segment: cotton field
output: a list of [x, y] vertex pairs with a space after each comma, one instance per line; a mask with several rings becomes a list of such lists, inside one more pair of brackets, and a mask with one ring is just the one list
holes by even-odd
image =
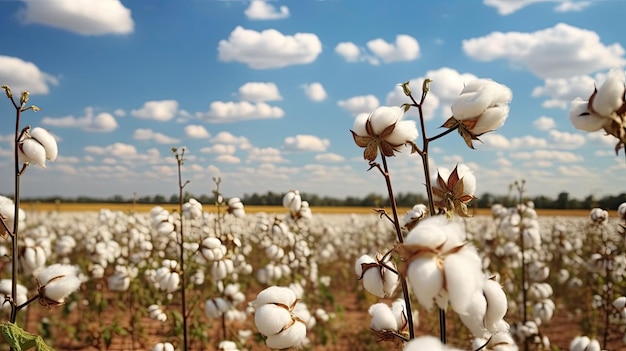
[[[409, 264], [388, 253], [397, 243], [394, 226], [382, 212], [369, 215], [316, 214], [289, 192], [285, 198], [285, 213], [246, 214], [239, 199], [230, 199], [237, 212], [226, 206], [218, 213], [208, 213], [194, 198], [182, 205], [182, 214], [155, 207], [148, 214], [103, 210], [96, 212], [28, 212], [21, 215], [20, 234], [18, 305], [25, 305], [18, 321], [30, 332], [39, 334], [48, 344], [59, 349], [172, 350], [183, 349], [182, 321], [187, 322], [189, 349], [251, 350], [297, 346], [306, 349], [344, 349], [347, 345], [356, 350], [390, 349], [401, 340], [407, 340], [405, 350], [419, 350], [438, 341], [437, 306], [448, 307], [448, 347], [466, 350], [509, 350], [524, 349], [617, 350], [623, 345], [626, 318], [624, 232], [621, 226], [626, 205], [620, 207], [620, 213], [594, 209], [588, 217], [538, 217], [531, 204], [508, 209], [494, 204], [492, 215], [462, 219], [433, 216], [441, 222], [427, 232], [436, 238], [435, 230], [451, 220], [460, 233], [458, 239], [474, 252], [490, 288], [483, 287], [490, 307], [481, 313], [479, 300], [463, 300], [463, 294], [452, 289], [471, 290], [460, 265], [460, 274], [452, 274], [449, 261], [457, 253], [439, 256], [433, 272], [445, 272], [443, 285], [436, 287], [436, 278], [427, 278], [428, 267], [412, 272], [416, 259]], [[422, 204], [402, 217], [404, 238], [415, 236], [419, 228], [428, 228]], [[397, 273], [406, 273], [412, 295], [411, 323], [421, 336], [408, 341], [406, 308]], [[8, 240], [0, 248], [3, 258], [0, 291], [10, 297], [11, 288]], [[357, 301], [358, 324], [351, 320], [352, 335], [343, 331], [348, 317], [344, 303], [354, 297]], [[554, 336], [547, 332], [556, 316], [570, 328]], [[185, 291], [186, 319], [181, 316], [182, 292]], [[10, 313], [9, 303], [3, 304], [2, 314]], [[34, 296], [40, 304], [26, 304]], [[1, 213], [11, 222], [10, 211]], [[495, 301], [505, 301], [498, 308]]]

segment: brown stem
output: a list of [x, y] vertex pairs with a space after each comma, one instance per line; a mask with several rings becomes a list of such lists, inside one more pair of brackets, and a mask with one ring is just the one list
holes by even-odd
[[181, 314], [183, 326], [183, 350], [188, 351], [188, 333], [187, 320], [188, 318], [186, 308], [186, 289], [184, 255], [184, 234], [183, 193], [184, 187], [188, 184], [187, 180], [183, 185], [181, 171], [184, 153], [184, 148], [180, 154], [176, 152], [177, 167], [178, 177], [179, 199], [180, 227], [180, 239], [179, 243], [180, 259], [181, 293]]
[[[21, 109], [24, 106], [19, 106], [12, 98], [11, 100], [16, 110], [15, 138], [14, 143], [14, 206], [13, 229], [11, 239], [12, 270], [11, 275], [12, 282], [11, 287], [11, 297], [13, 302], [17, 301], [17, 291], [18, 269], [19, 264], [18, 259], [19, 250], [18, 243], [19, 207], [20, 209], [20, 183], [21, 173], [19, 163], [19, 143], [21, 135], [20, 129]], [[10, 322], [15, 324], [17, 317], [18, 310], [16, 305], [12, 305], [10, 318]]]

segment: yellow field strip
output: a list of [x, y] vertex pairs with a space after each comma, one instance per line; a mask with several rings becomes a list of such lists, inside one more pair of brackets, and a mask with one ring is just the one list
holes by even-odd
[[[102, 209], [106, 209], [117, 211], [148, 212], [157, 205], [153, 204], [141, 204], [111, 203], [94, 203], [90, 204], [82, 203], [49, 203], [21, 202], [21, 208], [27, 211], [53, 211], [68, 212], [91, 211], [98, 211]], [[338, 214], [363, 214], [374, 213], [373, 208], [363, 207], [311, 207], [313, 213]], [[570, 210], [548, 209], [538, 209], [537, 211], [540, 216], [588, 216], [591, 210]], [[272, 213], [286, 213], [286, 209], [281, 206], [245, 206], [246, 213], [257, 213], [261, 212]], [[477, 209], [475, 213], [470, 208], [470, 214], [481, 215], [491, 215], [490, 209]], [[176, 211], [179, 206], [171, 204], [162, 204], [160, 206], [169, 211]], [[215, 205], [203, 205], [204, 211], [213, 212], [217, 211]], [[399, 208], [399, 214], [404, 215], [408, 210], [408, 208]], [[222, 207], [222, 212], [226, 209]], [[390, 214], [390, 209], [386, 209]]]

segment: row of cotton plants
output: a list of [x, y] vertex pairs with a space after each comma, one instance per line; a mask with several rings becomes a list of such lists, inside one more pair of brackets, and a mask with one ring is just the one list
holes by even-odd
[[[74, 341], [104, 349], [121, 340], [129, 343], [124, 349], [186, 350], [213, 347], [230, 350], [247, 349], [261, 341], [273, 349], [310, 346], [334, 339], [333, 316], [342, 309], [333, 296], [346, 286], [333, 281], [359, 280], [367, 293], [382, 299], [365, 310], [371, 317], [370, 329], [378, 340], [406, 350], [463, 348], [477, 350], [551, 349], [551, 340], [545, 328], [563, 305], [582, 326], [569, 345], [571, 351], [605, 349], [624, 334], [624, 223], [611, 222], [607, 210], [593, 209], [589, 224], [568, 222], [542, 224], [531, 203], [524, 202], [525, 182], [515, 182], [520, 204], [511, 210], [495, 206], [489, 223], [470, 217], [467, 206], [474, 199], [480, 180], [465, 163], [431, 171], [430, 144], [457, 131], [469, 148], [484, 134], [499, 128], [508, 116], [512, 93], [508, 87], [485, 78], [464, 83], [465, 87], [451, 107], [452, 116], [442, 125], [445, 131], [429, 137], [422, 115], [432, 80], [424, 80], [419, 97], [414, 96], [409, 82], [399, 85], [409, 101], [400, 107], [382, 107], [356, 117], [351, 133], [371, 171], [379, 172], [389, 196], [391, 212], [381, 209], [366, 219], [354, 216], [328, 218], [316, 217], [296, 189], [284, 194], [285, 214], [247, 215], [239, 198], [224, 199], [219, 190], [221, 179], [214, 177], [217, 213], [209, 213], [193, 198], [183, 203], [185, 149], [172, 148], [178, 168], [179, 209], [174, 212], [156, 206], [149, 214], [102, 211], [95, 215], [57, 213], [31, 216], [19, 210], [19, 180], [31, 163], [42, 167], [57, 156], [56, 142], [46, 130], [28, 127], [19, 130], [21, 113], [39, 108], [27, 105], [28, 93], [22, 94], [18, 105], [8, 87], [3, 87], [16, 108], [15, 155], [15, 200], [2, 199], [2, 235], [7, 238], [5, 270], [9, 278], [2, 282], [9, 322], [0, 324], [3, 337], [13, 348], [48, 347], [42, 337], [18, 326], [28, 321], [29, 303], [36, 301], [49, 310], [64, 306], [60, 318], [79, 316], [77, 324], [45, 322], [60, 328]], [[602, 129], [617, 139], [616, 152], [626, 140], [623, 73], [612, 72], [586, 102], [573, 102], [570, 118], [576, 127], [590, 131]], [[421, 161], [428, 204], [418, 204], [403, 217], [395, 204], [393, 186], [393, 155], [408, 151]], [[145, 316], [161, 326], [157, 333], [164, 339], [153, 346], [148, 343]], [[430, 320], [437, 311], [438, 328], [423, 330], [439, 338], [416, 336], [422, 320]], [[409, 109], [418, 110], [418, 123], [404, 118]], [[623, 222], [626, 209], [619, 207], [618, 218]], [[19, 320], [20, 311], [28, 313]]]

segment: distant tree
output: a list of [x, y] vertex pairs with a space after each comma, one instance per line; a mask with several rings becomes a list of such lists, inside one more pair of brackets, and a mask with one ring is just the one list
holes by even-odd
[[165, 196], [161, 194], [158, 194], [154, 196], [152, 202], [156, 204], [162, 204], [166, 202], [166, 200]]
[[179, 203], [179, 196], [176, 194], [172, 194], [170, 197], [169, 202], [167, 203], [174, 204]]
[[569, 208], [569, 193], [565, 192], [562, 192], [558, 194], [555, 204], [556, 208], [561, 209], [565, 209]]

